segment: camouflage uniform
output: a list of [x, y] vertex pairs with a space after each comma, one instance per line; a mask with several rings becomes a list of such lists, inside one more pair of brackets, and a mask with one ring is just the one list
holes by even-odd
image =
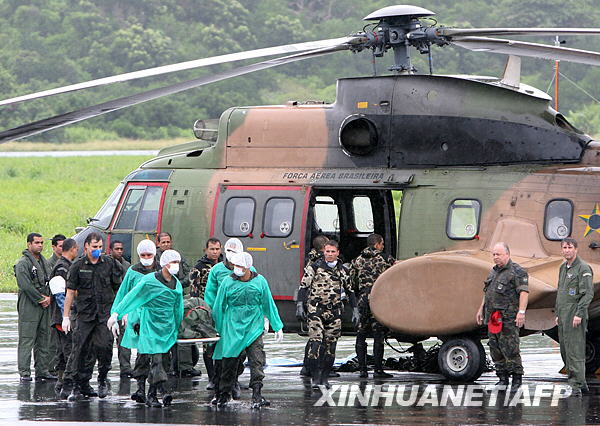
[[[577, 256], [569, 268], [566, 262], [561, 265], [559, 274], [558, 289], [555, 309], [558, 320], [558, 328], [561, 356], [565, 364], [568, 376], [568, 382], [575, 389], [588, 389], [585, 377], [585, 357], [586, 335], [588, 316], [588, 308], [594, 296], [593, 281], [593, 272], [589, 265]], [[581, 318], [581, 324], [575, 329], [572, 325], [574, 315]]]
[[189, 276], [190, 288], [189, 293], [190, 297], [197, 297], [204, 298], [204, 294], [208, 278], [209, 273], [212, 267], [218, 263], [223, 261], [222, 255], [214, 262], [205, 255], [200, 259], [199, 259], [194, 267], [191, 271]]
[[496, 334], [488, 333], [490, 354], [495, 364], [497, 375], [523, 375], [523, 370], [519, 346], [519, 329], [515, 323], [519, 305], [519, 296], [522, 291], [528, 292], [528, 273], [510, 259], [504, 267], [494, 266], [485, 282], [485, 323], [487, 324], [491, 315], [495, 311], [500, 311], [502, 315], [502, 330]]
[[369, 302], [369, 296], [373, 285], [376, 280], [383, 272], [394, 264], [395, 260], [392, 256], [387, 255], [378, 250], [373, 247], [367, 247], [362, 251], [361, 255], [352, 261], [350, 272], [351, 283], [358, 299], [358, 305], [360, 316], [357, 332], [356, 345], [356, 350], [361, 371], [366, 371], [366, 353], [367, 349], [366, 338], [372, 332], [374, 339], [374, 345], [373, 350], [375, 361], [375, 371], [381, 371], [384, 348], [383, 343], [387, 329], [374, 318], [371, 312]]
[[343, 307], [342, 294], [345, 290], [353, 307], [356, 303], [350, 284], [348, 271], [339, 260], [334, 268], [329, 267], [324, 259], [320, 259], [305, 268], [298, 295], [298, 300], [307, 304], [307, 309], [309, 332], [309, 347], [308, 359], [311, 364], [311, 370], [318, 368], [325, 374], [331, 370], [334, 361], [337, 341], [341, 334], [342, 317]]

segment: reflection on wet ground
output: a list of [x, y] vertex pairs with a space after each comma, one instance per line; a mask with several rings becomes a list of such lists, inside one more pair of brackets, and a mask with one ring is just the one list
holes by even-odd
[[[284, 359], [289, 364], [301, 361], [305, 339], [299, 336], [286, 334], [283, 344], [271, 343], [272, 335], [265, 338], [267, 357], [273, 365], [268, 367], [263, 393], [272, 403], [259, 411], [250, 409], [251, 390], [244, 390], [241, 400], [223, 409], [217, 410], [209, 404], [210, 394], [205, 389], [208, 380], [205, 375], [197, 379], [172, 379], [171, 384], [175, 390], [173, 406], [166, 409], [151, 409], [130, 401], [129, 394], [136, 389], [135, 381], [119, 380], [116, 350], [111, 375], [112, 395], [103, 400], [95, 399], [77, 403], [56, 400], [53, 389], [54, 383], [37, 383], [19, 384], [16, 368], [16, 296], [0, 294], [0, 423], [17, 420], [70, 422], [93, 421], [132, 423], [242, 424], [257, 423], [280, 424], [402, 424], [413, 423], [543, 424], [562, 423], [581, 424], [600, 423], [600, 382], [595, 379], [590, 380], [592, 395], [581, 398], [560, 398], [552, 405], [552, 384], [564, 384], [565, 377], [557, 373], [562, 366], [557, 345], [544, 336], [530, 336], [521, 340], [525, 374], [524, 380], [530, 394], [505, 397], [504, 393], [479, 391], [471, 400], [478, 401], [480, 406], [455, 406], [451, 403], [436, 407], [439, 398], [426, 399], [426, 394], [442, 394], [445, 381], [439, 375], [394, 372], [394, 378], [384, 382], [373, 380], [359, 380], [356, 373], [342, 373], [341, 377], [330, 381], [339, 387], [332, 392], [331, 399], [337, 406], [314, 406], [323, 396], [320, 391], [312, 391], [299, 376], [300, 367], [281, 367]], [[372, 406], [360, 406], [360, 394], [381, 384], [388, 385], [398, 393], [389, 400], [390, 405], [386, 406], [385, 394]], [[353, 337], [343, 337], [338, 346], [338, 360], [354, 353]], [[489, 387], [497, 380], [493, 372], [482, 376], [476, 384]], [[534, 403], [535, 385], [546, 385], [547, 389], [539, 404]], [[408, 401], [413, 385], [419, 385], [416, 402], [405, 407], [401, 401]], [[247, 368], [241, 383], [248, 383], [249, 373]], [[462, 387], [456, 383], [452, 388], [457, 393]], [[385, 356], [395, 356], [394, 352], [388, 348]], [[405, 388], [403, 396], [398, 398], [402, 384]], [[516, 405], [506, 404], [508, 400], [519, 401]]]

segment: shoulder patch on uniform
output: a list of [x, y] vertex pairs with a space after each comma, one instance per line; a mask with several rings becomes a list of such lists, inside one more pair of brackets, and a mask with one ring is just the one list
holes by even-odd
[[588, 272], [585, 273], [581, 276], [585, 276], [583, 277], [588, 276], [592, 276], [592, 274]]

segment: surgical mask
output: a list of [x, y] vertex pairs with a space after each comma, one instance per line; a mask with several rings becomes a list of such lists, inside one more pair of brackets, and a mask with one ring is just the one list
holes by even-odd
[[150, 257], [152, 258], [140, 258], [140, 263], [144, 266], [151, 266], [154, 262], [154, 257]]
[[327, 264], [330, 268], [334, 268], [337, 264], [337, 259], [336, 261], [330, 262], [326, 262]]
[[100, 258], [101, 254], [101, 249], [94, 249], [96, 250], [92, 250], [91, 253], [92, 257], [96, 259]]
[[179, 265], [177, 264], [170, 264], [168, 268], [169, 273], [173, 276], [175, 276], [178, 274], [179, 270]]
[[245, 273], [243, 269], [238, 267], [234, 267], [233, 271], [236, 276], [240, 277], [244, 276]]

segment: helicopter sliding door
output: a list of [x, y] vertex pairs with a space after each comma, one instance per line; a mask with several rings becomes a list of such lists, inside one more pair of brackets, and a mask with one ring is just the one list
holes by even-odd
[[223, 185], [217, 199], [211, 234], [224, 242], [231, 237], [239, 238], [244, 245], [245, 250], [252, 255], [255, 269], [267, 278], [274, 300], [291, 301], [299, 284], [302, 259], [301, 254], [304, 250], [304, 226], [309, 188], [302, 186], [255, 186]]
[[[134, 249], [141, 240], [147, 238], [155, 241], [156, 235], [160, 230], [160, 220], [167, 183], [150, 183], [134, 182], [127, 185], [109, 229], [109, 240], [107, 246], [111, 241], [118, 240], [124, 244], [124, 257], [132, 263], [138, 262], [138, 256]], [[106, 253], [110, 252], [106, 247]]]

